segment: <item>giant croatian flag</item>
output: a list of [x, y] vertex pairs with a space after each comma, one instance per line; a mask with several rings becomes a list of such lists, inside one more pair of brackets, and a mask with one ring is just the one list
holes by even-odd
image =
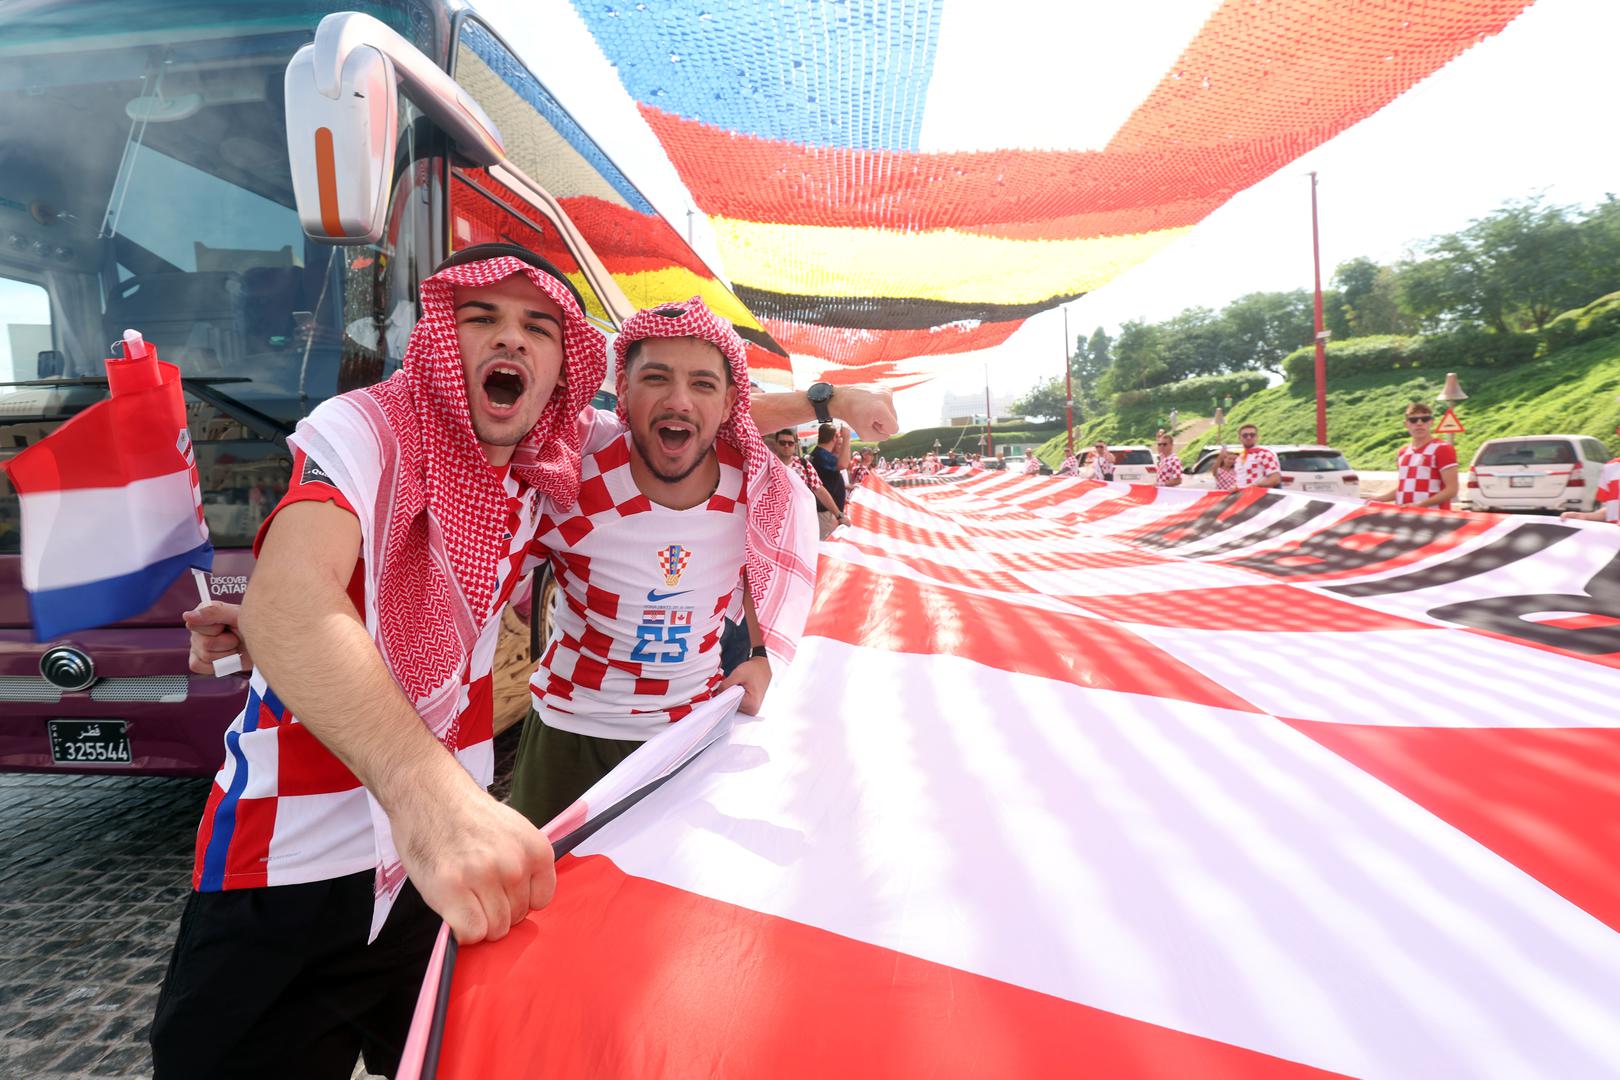
[[854, 1077], [1615, 1076], [1620, 1066], [1620, 528], [1599, 524], [1405, 509], [1266, 492], [1219, 493], [982, 472], [958, 481], [902, 491], [878, 480], [854, 494], [851, 525], [823, 544], [815, 606], [797, 659], [771, 686], [764, 717], [740, 722], [687, 768], [561, 859], [556, 900], [500, 942], [463, 949], [453, 973], [435, 1077]]
[[195, 458], [188, 430], [178, 368], [158, 361], [155, 349], [131, 331], [125, 340], [125, 358], [107, 360], [110, 398], [87, 409], [4, 465], [21, 503], [22, 583], [28, 597], [37, 641], [112, 623], [143, 613], [188, 569], [211, 569], [213, 553], [202, 511]]

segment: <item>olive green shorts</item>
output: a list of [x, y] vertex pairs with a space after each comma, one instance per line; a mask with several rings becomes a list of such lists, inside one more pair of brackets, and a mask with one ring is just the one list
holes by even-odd
[[576, 734], [546, 726], [532, 710], [525, 720], [515, 761], [509, 804], [542, 828], [575, 801], [593, 784], [643, 744], [636, 740], [617, 740]]

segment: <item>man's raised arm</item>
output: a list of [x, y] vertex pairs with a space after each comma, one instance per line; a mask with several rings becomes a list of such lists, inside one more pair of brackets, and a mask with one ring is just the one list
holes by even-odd
[[[898, 424], [891, 392], [842, 386], [836, 388], [827, 406], [834, 420], [841, 420], [863, 438], [877, 440], [898, 434]], [[753, 394], [750, 400], [750, 408], [757, 427], [762, 431], [773, 431], [813, 422], [817, 419], [814, 407], [805, 393], [800, 391]]]
[[548, 904], [556, 886], [550, 843], [524, 817], [488, 796], [427, 728], [390, 674], [345, 590], [360, 553], [360, 529], [355, 515], [331, 503], [308, 501], [282, 507], [267, 533], [241, 609], [240, 632], [264, 678], [299, 721], [349, 767], [388, 813], [404, 865], [424, 900], [445, 919], [462, 943], [502, 937], [528, 910]]

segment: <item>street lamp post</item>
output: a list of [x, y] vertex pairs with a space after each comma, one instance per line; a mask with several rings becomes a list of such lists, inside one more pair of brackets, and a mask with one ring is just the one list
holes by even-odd
[[1073, 426], [1072, 362], [1071, 357], [1072, 342], [1070, 341], [1066, 305], [1063, 310], [1064, 340], [1064, 359], [1066, 394], [1066, 441], [1068, 457], [1074, 457]]
[[1325, 390], [1325, 346], [1327, 335], [1324, 325], [1317, 210], [1317, 172], [1310, 172], [1312, 221], [1313, 255], [1315, 280], [1314, 299], [1315, 384], [1316, 396], [1316, 436], [1318, 444], [1327, 445], [1327, 428]]

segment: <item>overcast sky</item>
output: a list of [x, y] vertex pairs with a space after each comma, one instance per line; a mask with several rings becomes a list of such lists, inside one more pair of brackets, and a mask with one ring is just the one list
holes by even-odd
[[[1318, 170], [1324, 285], [1336, 265], [1361, 254], [1388, 262], [1425, 237], [1459, 228], [1507, 200], [1541, 192], [1554, 201], [1590, 205], [1620, 187], [1620, 141], [1613, 134], [1615, 43], [1620, 41], [1620, 0], [1538, 0], [1501, 34], [1475, 47], [1372, 117], [1241, 194], [1163, 252], [1068, 307], [1072, 333], [1135, 319], [1163, 319], [1191, 305], [1217, 308], [1247, 292], [1311, 287], [1309, 170]], [[1038, 0], [997, 0], [993, 5], [953, 0], [947, 5], [923, 129], [924, 149], [1018, 146], [1095, 147], [1106, 141], [1197, 29], [1214, 0], [1165, 0], [1149, 21], [1139, 5], [1074, 4], [1064, 16]], [[482, 0], [477, 5], [666, 216], [682, 222], [691, 199], [567, 0]], [[1033, 318], [1004, 347], [960, 360], [931, 385], [900, 394], [901, 420], [906, 427], [937, 424], [942, 392], [981, 386], [987, 359], [994, 387], [1022, 390], [1063, 369], [1063, 316], [1055, 310]], [[1005, 53], [1020, 57], [969, 93], [968, 64]], [[700, 225], [696, 246], [722, 271], [712, 240]], [[985, 94], [988, 85], [1001, 100], [1026, 103], [1018, 112]], [[1031, 101], [1050, 101], [1048, 109], [1028, 108]]]

